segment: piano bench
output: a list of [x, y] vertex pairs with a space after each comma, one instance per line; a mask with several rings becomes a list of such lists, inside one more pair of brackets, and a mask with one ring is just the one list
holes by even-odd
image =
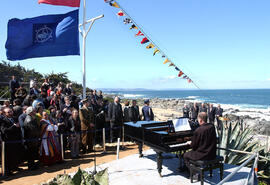
[[205, 171], [209, 171], [210, 173], [210, 177], [212, 177], [213, 173], [212, 173], [214, 168], [215, 169], [219, 168], [220, 170], [220, 180], [224, 179], [223, 178], [223, 164], [224, 158], [221, 156], [215, 156], [217, 157], [213, 160], [200, 160], [194, 161], [190, 160], [190, 167], [189, 165], [190, 171], [190, 179], [192, 184], [193, 182], [193, 175], [197, 173], [196, 172], [200, 174], [201, 185], [205, 184], [204, 183], [204, 173]]

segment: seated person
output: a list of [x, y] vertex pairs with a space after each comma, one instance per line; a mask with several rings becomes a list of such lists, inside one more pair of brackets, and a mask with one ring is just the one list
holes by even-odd
[[195, 161], [198, 160], [212, 160], [216, 158], [216, 146], [217, 142], [215, 128], [213, 124], [207, 123], [207, 113], [203, 112], [199, 113], [198, 118], [197, 117], [200, 126], [194, 131], [191, 141], [191, 146], [192, 150], [184, 154], [184, 159], [186, 167], [189, 167], [189, 161], [191, 160]]

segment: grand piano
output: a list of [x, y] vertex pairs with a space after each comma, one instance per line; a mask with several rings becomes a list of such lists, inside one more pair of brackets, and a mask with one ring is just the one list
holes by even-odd
[[[183, 163], [183, 151], [190, 149], [190, 145], [187, 142], [191, 140], [191, 137], [193, 133], [192, 129], [187, 129], [183, 131], [174, 131], [176, 130], [174, 126], [173, 121], [160, 122], [156, 121], [139, 121], [135, 123], [133, 122], [124, 122], [124, 134], [129, 137], [135, 140], [138, 145], [139, 153], [140, 158], [143, 156], [142, 151], [143, 144], [144, 144], [152, 148], [157, 154], [157, 167], [160, 177], [161, 175], [163, 158], [162, 154], [165, 153], [177, 152], [180, 162], [180, 168]], [[187, 121], [187, 118], [179, 118], [179, 120], [184, 119], [181, 121]]]

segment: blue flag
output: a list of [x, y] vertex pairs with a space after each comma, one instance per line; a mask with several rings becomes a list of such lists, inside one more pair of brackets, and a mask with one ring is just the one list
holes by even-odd
[[13, 19], [9, 20], [8, 25], [8, 35], [5, 47], [6, 47], [6, 51], [7, 59], [12, 61], [17, 60], [21, 60], [29, 58], [72, 55], [80, 55], [79, 39], [78, 24], [78, 10], [76, 10], [66, 14], [50, 15], [41, 16], [32, 18], [22, 19]]

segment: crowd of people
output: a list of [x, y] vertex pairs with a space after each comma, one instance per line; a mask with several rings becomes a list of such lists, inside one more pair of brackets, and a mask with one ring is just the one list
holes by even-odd
[[94, 144], [101, 144], [102, 140], [102, 129], [106, 128], [109, 143], [110, 142], [115, 142], [117, 138], [121, 138], [122, 126], [124, 122], [145, 120], [149, 121], [154, 120], [154, 116], [149, 100], [145, 100], [145, 105], [142, 109], [142, 114], [141, 116], [136, 100], [131, 101], [131, 106], [127, 100], [123, 109], [119, 97], [115, 97], [112, 103], [103, 98], [102, 91], [91, 90], [85, 99], [80, 98], [74, 91], [71, 82], [65, 85], [60, 82], [55, 84], [46, 78], [42, 84], [38, 84], [35, 80], [31, 80], [29, 90], [24, 87], [16, 80], [15, 75], [10, 82], [10, 100], [6, 100], [0, 108], [0, 128], [1, 140], [5, 142], [5, 165], [6, 175], [10, 175], [15, 171], [22, 170], [18, 167], [21, 162], [28, 161], [28, 170], [35, 170], [41, 165], [51, 165], [55, 163], [61, 163], [62, 161], [60, 138], [62, 139], [64, 151], [69, 149], [72, 158], [79, 158], [82, 154], [93, 151]]
[[183, 117], [189, 118], [189, 119], [193, 121], [197, 121], [198, 114], [202, 112], [205, 112], [207, 115], [208, 119], [208, 123], [214, 124], [216, 119], [217, 127], [220, 131], [222, 124], [221, 126], [222, 122], [220, 119], [221, 116], [222, 118], [223, 110], [220, 105], [219, 103], [217, 107], [212, 106], [214, 105], [213, 104], [209, 104], [208, 107], [205, 103], [201, 103], [201, 104], [199, 107], [198, 105], [195, 101], [192, 106], [189, 107], [187, 104], [184, 105], [183, 110]]

